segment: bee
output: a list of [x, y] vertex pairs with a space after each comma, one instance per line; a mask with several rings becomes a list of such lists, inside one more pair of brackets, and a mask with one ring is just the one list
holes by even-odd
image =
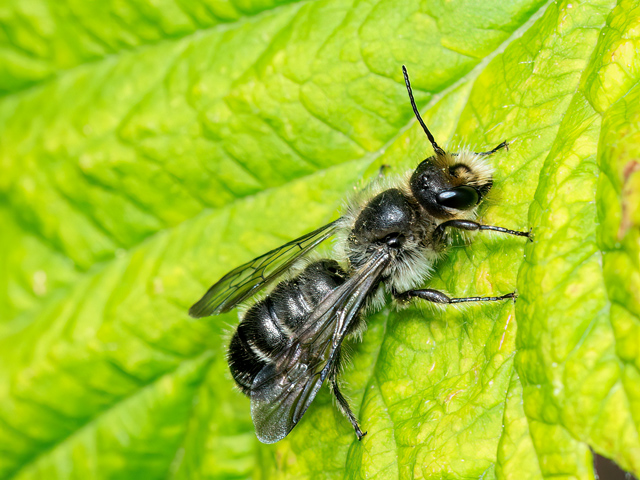
[[[489, 297], [451, 298], [438, 290], [418, 288], [431, 273], [435, 263], [445, 252], [450, 230], [491, 231], [532, 238], [530, 233], [475, 222], [478, 207], [493, 185], [492, 171], [485, 158], [502, 149], [509, 149], [505, 141], [489, 151], [449, 153], [440, 148], [422, 119], [416, 106], [407, 72], [403, 65], [404, 80], [413, 110], [435, 153], [420, 163], [414, 171], [394, 180], [379, 183], [352, 200], [340, 218], [305, 235], [266, 253], [232, 270], [215, 283], [189, 311], [192, 317], [198, 318], [227, 312], [281, 279], [267, 296], [253, 304], [245, 313], [231, 340], [228, 351], [228, 363], [237, 387], [251, 399], [251, 413], [258, 439], [264, 443], [274, 443], [287, 436], [298, 423], [316, 396], [324, 381], [328, 381], [339, 408], [351, 423], [359, 441], [365, 435], [341, 391], [337, 379], [340, 368], [342, 344], [345, 337], [359, 332], [364, 328], [366, 312], [381, 308], [389, 295], [400, 305], [415, 299], [442, 304], [455, 304], [465, 302], [486, 302], [515, 299], [516, 293]], [[336, 236], [337, 258], [344, 258], [342, 264], [333, 259], [310, 260], [302, 270], [298, 266], [317, 246], [332, 236]], [[286, 280], [281, 278], [295, 269], [299, 271]]]

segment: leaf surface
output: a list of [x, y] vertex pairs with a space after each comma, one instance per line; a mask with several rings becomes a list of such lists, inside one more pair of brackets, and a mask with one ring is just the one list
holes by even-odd
[[[0, 426], [0, 478], [416, 478], [485, 479], [594, 478], [590, 448], [630, 471], [640, 474], [640, 126], [640, 10], [634, 1], [396, 2], [389, 1], [217, 2], [105, 2], [100, 6], [41, 0], [28, 11], [21, 2], [7, 2], [0, 12], [0, 132], [0, 221]], [[368, 435], [360, 443], [324, 388], [295, 430], [277, 445], [259, 445], [252, 430], [248, 401], [234, 389], [225, 362], [225, 346], [238, 317], [235, 312], [198, 321], [188, 319], [187, 310], [208, 286], [233, 267], [336, 218], [344, 198], [389, 164], [393, 175], [412, 169], [430, 150], [409, 106], [399, 65], [406, 64], [424, 117], [441, 146], [487, 150], [507, 139], [511, 148], [490, 158], [496, 170], [492, 199], [482, 211], [483, 222], [515, 229], [533, 228], [535, 241], [478, 234], [471, 245], [458, 243], [425, 284], [457, 296], [519, 293], [518, 302], [448, 308], [419, 305], [398, 312], [391, 307], [371, 316], [362, 342], [349, 342], [351, 362], [343, 374], [343, 388]]]

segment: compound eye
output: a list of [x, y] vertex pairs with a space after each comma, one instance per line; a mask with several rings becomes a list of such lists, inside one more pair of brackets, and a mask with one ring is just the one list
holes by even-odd
[[439, 193], [436, 198], [437, 203], [445, 207], [460, 210], [466, 210], [476, 205], [479, 201], [479, 194], [474, 188], [467, 186], [460, 186]]

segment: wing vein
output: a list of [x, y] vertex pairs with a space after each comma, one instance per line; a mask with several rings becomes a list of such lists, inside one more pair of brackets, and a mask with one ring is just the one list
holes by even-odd
[[334, 234], [339, 226], [339, 219], [283, 245], [260, 256], [240, 266], [226, 274], [207, 291], [203, 297], [190, 308], [189, 313], [192, 317], [198, 318], [227, 312], [269, 285], [280, 276], [295, 263], [314, 249], [325, 240]]

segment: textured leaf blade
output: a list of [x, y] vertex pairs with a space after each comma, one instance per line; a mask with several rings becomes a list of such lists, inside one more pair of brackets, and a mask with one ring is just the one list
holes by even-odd
[[[637, 353], [637, 174], [637, 7], [634, 2], [512, 2], [508, 4], [379, 2], [351, 4], [323, 0], [309, 3], [227, 6], [244, 15], [212, 15], [229, 25], [218, 29], [203, 8], [226, 9], [202, 3], [179, 6], [199, 32], [182, 27], [180, 14], [166, 23], [177, 4], [147, 19], [149, 31], [168, 33], [162, 42], [139, 49], [147, 40], [84, 57], [88, 43], [68, 65], [95, 60], [65, 72], [60, 63], [1, 85], [8, 93], [36, 81], [36, 88], [0, 98], [1, 211], [12, 234], [3, 237], [0, 261], [9, 267], [3, 280], [0, 377], [0, 468], [1, 476], [65, 478], [74, 467], [80, 478], [103, 476], [196, 478], [263, 477], [544, 478], [560, 475], [591, 478], [590, 447], [638, 474]], [[187, 319], [186, 309], [212, 282], [233, 267], [335, 218], [340, 199], [363, 177], [370, 178], [386, 163], [394, 173], [413, 168], [428, 150], [423, 134], [413, 123], [398, 64], [407, 63], [422, 110], [439, 143], [486, 149], [508, 139], [513, 148], [492, 158], [497, 171], [493, 202], [482, 212], [485, 222], [535, 231], [535, 243], [478, 234], [473, 245], [455, 247], [428, 284], [457, 296], [520, 291], [519, 302], [454, 309], [416, 307], [400, 312], [385, 310], [371, 317], [363, 343], [351, 345], [353, 364], [344, 371], [345, 390], [369, 435], [359, 443], [324, 389], [291, 435], [273, 447], [255, 444], [247, 401], [232, 389], [224, 361], [225, 332], [238, 321], [233, 314], [198, 322]]]

